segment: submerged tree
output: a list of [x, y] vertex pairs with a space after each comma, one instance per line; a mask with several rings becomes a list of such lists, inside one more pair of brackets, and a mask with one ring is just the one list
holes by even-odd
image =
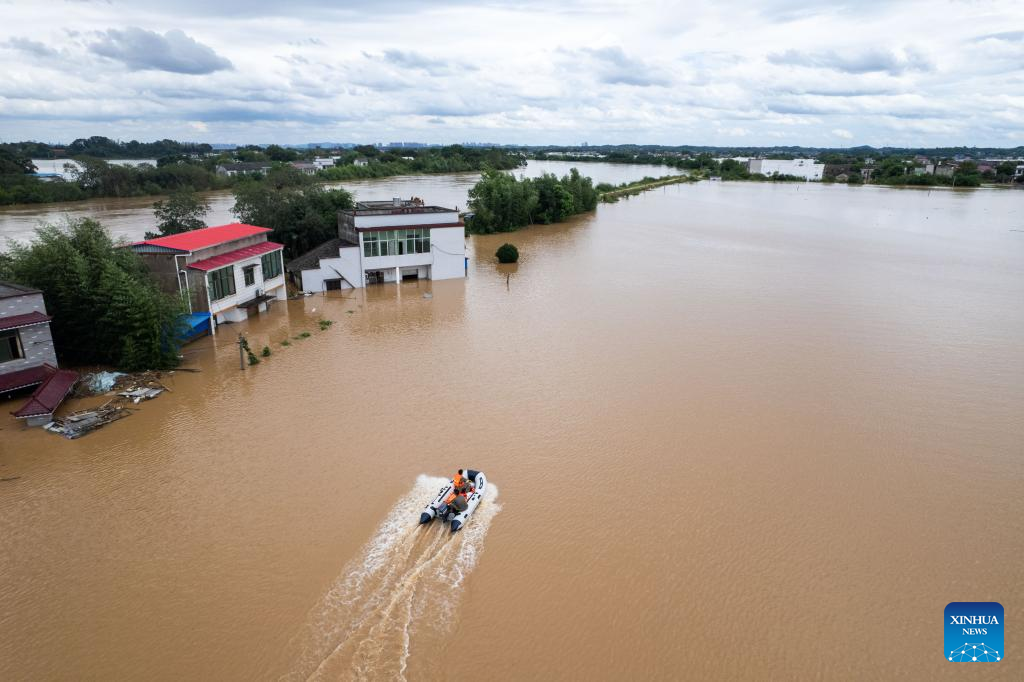
[[34, 240], [28, 244], [13, 243], [6, 258], [0, 261], [0, 278], [40, 289], [43, 293], [48, 312], [53, 318], [51, 327], [57, 352], [62, 361], [74, 364], [106, 364], [130, 371], [174, 367], [177, 363], [178, 316], [183, 310], [179, 300], [160, 291], [137, 255], [131, 250], [114, 243], [105, 228], [93, 219], [70, 220], [63, 226], [48, 225], [38, 229]]
[[173, 193], [165, 200], [155, 202], [153, 207], [158, 227], [158, 233], [147, 232], [145, 236], [149, 239], [181, 233], [206, 227], [205, 217], [210, 208], [209, 204], [203, 199], [189, 186], [178, 190]]
[[511, 231], [533, 223], [550, 223], [563, 221], [572, 215], [596, 209], [599, 194], [590, 178], [580, 175], [576, 169], [572, 169], [569, 175], [559, 178], [549, 173], [533, 179], [517, 179], [509, 174], [498, 171], [485, 171], [481, 179], [469, 192], [469, 206], [474, 214], [468, 226], [469, 232], [486, 233]]

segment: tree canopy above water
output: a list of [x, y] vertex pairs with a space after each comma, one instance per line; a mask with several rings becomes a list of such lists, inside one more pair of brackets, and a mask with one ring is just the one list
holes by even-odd
[[498, 171], [485, 171], [482, 178], [469, 192], [469, 207], [474, 214], [467, 227], [471, 232], [484, 233], [513, 231], [530, 224], [560, 222], [575, 214], [595, 210], [598, 199], [598, 193], [589, 177], [582, 176], [574, 167], [568, 175], [559, 178], [552, 174], [546, 173], [537, 178], [518, 179], [510, 174]]

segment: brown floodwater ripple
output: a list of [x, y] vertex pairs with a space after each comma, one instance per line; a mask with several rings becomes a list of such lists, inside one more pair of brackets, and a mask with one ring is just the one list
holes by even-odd
[[[470, 266], [466, 281], [409, 282], [297, 299], [186, 347], [186, 365], [202, 371], [169, 376], [170, 392], [139, 406], [137, 413], [74, 442], [20, 426], [1, 403], [0, 489], [0, 679], [438, 680], [466, 674], [491, 679], [1022, 679], [1024, 674], [1024, 238], [1024, 194], [1007, 191], [932, 192], [802, 185], [701, 183], [664, 187], [559, 225], [468, 239]], [[999, 601], [1006, 609], [1006, 659], [978, 668], [943, 659], [942, 610], [951, 601]], [[481, 468], [495, 485], [463, 532], [416, 525], [419, 510], [457, 467]], [[255, 368], [238, 371], [238, 331], [274, 353]], [[522, 261], [512, 269], [494, 263], [493, 252], [505, 240], [518, 245]], [[457, 176], [448, 191], [465, 191]]]

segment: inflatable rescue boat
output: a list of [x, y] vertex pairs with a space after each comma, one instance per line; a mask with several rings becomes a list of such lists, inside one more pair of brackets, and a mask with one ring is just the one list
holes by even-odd
[[478, 506], [486, 490], [487, 484], [485, 475], [479, 471], [466, 469], [466, 474], [469, 484], [464, 494], [458, 494], [449, 502], [455, 489], [454, 480], [449, 480], [447, 484], [442, 487], [434, 500], [427, 504], [420, 516], [420, 524], [428, 523], [436, 518], [444, 522], [450, 523], [451, 532], [456, 532], [465, 524]]

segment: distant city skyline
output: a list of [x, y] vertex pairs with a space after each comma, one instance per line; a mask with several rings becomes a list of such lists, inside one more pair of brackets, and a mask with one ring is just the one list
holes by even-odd
[[385, 142], [403, 140], [445, 144], [473, 141], [521, 145], [642, 144], [730, 146], [1016, 147], [1024, 143], [1024, 6], [1000, 0], [973, 2], [803, 2], [796, 0], [721, 2], [564, 2], [353, 0], [343, 6], [315, 0], [275, 3], [266, 0], [159, 3], [151, 0], [94, 2], [59, 0], [49, 4], [0, 0], [6, 20], [0, 28], [0, 54], [6, 75], [0, 81], [0, 140], [66, 141], [95, 134], [126, 140], [173, 139], [213, 143], [300, 144], [318, 140]]

